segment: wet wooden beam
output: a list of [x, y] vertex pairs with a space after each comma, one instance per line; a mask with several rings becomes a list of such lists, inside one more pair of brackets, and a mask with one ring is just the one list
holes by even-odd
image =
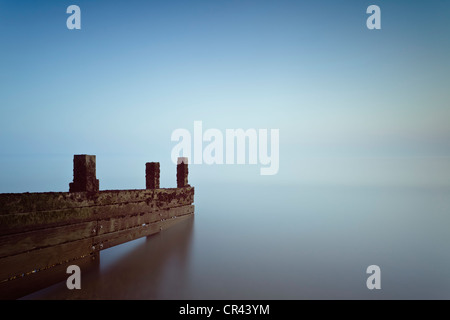
[[81, 223], [60, 227], [50, 228], [5, 236], [0, 237], [0, 258], [38, 249], [53, 246], [64, 243], [91, 237], [97, 234], [97, 221], [92, 221], [90, 222]]
[[169, 206], [176, 205], [177, 201], [193, 202], [194, 192], [194, 187], [187, 187], [183, 188], [165, 188], [150, 190], [143, 189], [135, 190], [108, 190], [91, 193], [87, 192], [71, 192], [23, 193], [10, 193], [0, 194], [0, 216], [18, 213], [44, 212], [67, 209], [80, 208], [95, 206], [104, 206], [108, 205], [144, 201], [149, 203], [153, 203], [158, 206]]
[[[5, 235], [9, 234], [26, 232], [32, 230], [41, 229], [102, 219], [118, 216], [122, 216], [152, 212], [157, 210], [189, 205], [193, 202], [193, 196], [189, 192], [183, 196], [181, 191], [176, 189], [162, 189], [158, 190], [154, 190], [154, 197], [147, 201], [132, 201], [106, 205], [98, 205], [47, 211], [40, 211], [24, 213], [8, 214], [0, 215], [0, 234]], [[134, 195], [139, 195], [139, 192]]]
[[151, 235], [157, 233], [166, 228], [167, 228], [176, 223], [192, 217], [193, 215], [192, 213], [183, 215], [171, 218], [163, 221], [159, 221], [148, 224], [113, 232], [108, 233], [94, 237], [94, 244], [95, 250], [102, 250], [127, 242], [138, 239], [142, 237]]
[[74, 260], [89, 255], [95, 251], [92, 249], [93, 238], [88, 238], [41, 249], [37, 249], [32, 251], [23, 253], [16, 255], [0, 258], [0, 281], [24, 275], [30, 274], [34, 272], [38, 272], [43, 269], [49, 268], [59, 264]]
[[125, 229], [155, 222], [162, 220], [171, 218], [175, 216], [181, 216], [187, 214], [194, 213], [194, 205], [185, 205], [185, 206], [163, 209], [150, 212], [122, 217], [112, 217], [114, 218], [100, 220], [98, 221], [99, 235], [117, 231]]

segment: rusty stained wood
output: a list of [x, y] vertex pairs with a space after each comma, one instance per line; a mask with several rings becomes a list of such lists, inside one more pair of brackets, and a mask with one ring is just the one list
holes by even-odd
[[185, 187], [183, 188], [165, 188], [150, 190], [145, 189], [127, 190], [108, 190], [90, 193], [88, 192], [53, 192], [31, 193], [10, 193], [0, 194], [0, 216], [12, 214], [37, 212], [89, 207], [94, 206], [102, 206], [115, 204], [145, 201], [149, 203], [153, 202], [162, 205], [167, 204], [172, 205], [177, 199], [187, 202], [189, 198], [193, 203], [194, 191], [194, 187]]
[[29, 252], [21, 253], [16, 255], [4, 257], [0, 259], [0, 281], [24, 274], [26, 274], [44, 269], [63, 263], [89, 255], [94, 252], [92, 244], [93, 242], [93, 238], [88, 238], [41, 249], [34, 250]]
[[136, 215], [137, 214], [151, 213], [161, 209], [165, 209], [169, 210], [179, 206], [189, 205], [192, 203], [188, 200], [185, 200], [177, 202], [178, 206], [172, 205], [166, 205], [162, 208], [156, 207], [153, 203], [141, 202], [128, 203], [124, 204], [119, 204], [97, 207], [93, 207], [94, 213], [93, 213], [96, 219], [106, 219], [115, 217]]
[[91, 207], [85, 207], [83, 208], [77, 208], [49, 211], [45, 211], [26, 213], [20, 213], [4, 215], [0, 215], [0, 234], [3, 235], [18, 233], [58, 226], [74, 224], [83, 222], [94, 221], [93, 212]]
[[4, 235], [52, 227], [84, 222], [112, 217], [146, 213], [155, 211], [161, 209], [168, 209], [177, 206], [190, 205], [192, 201], [191, 197], [187, 197], [168, 202], [158, 208], [155, 203], [143, 201], [106, 205], [66, 209], [50, 211], [41, 211], [37, 212], [0, 215], [0, 233]]
[[146, 213], [121, 217], [106, 219], [98, 221], [98, 233], [99, 235], [117, 231], [158, 221], [171, 218], [175, 216], [179, 216], [187, 214], [194, 213], [195, 205], [185, 205], [180, 207], [168, 208]]
[[[0, 281], [3, 287], [5, 280], [10, 283], [20, 278], [27, 282], [30, 276], [51, 270], [62, 264], [95, 254], [101, 246], [94, 246], [94, 241], [102, 245], [103, 249], [158, 232], [162, 229], [193, 215], [194, 187], [168, 189], [102, 191], [95, 193], [50, 193], [0, 194]], [[100, 232], [101, 236], [95, 236], [99, 233], [98, 220], [109, 220], [110, 225]], [[92, 226], [97, 226], [91, 237], [89, 234]]]
[[167, 189], [156, 189], [154, 196], [154, 202], [157, 208], [164, 208], [178, 206], [186, 204], [192, 204], [194, 201], [194, 187], [183, 187], [185, 188]]
[[195, 214], [191, 213], [180, 216], [171, 218], [163, 221], [159, 221], [148, 224], [143, 226], [139, 226], [105, 234], [94, 237], [94, 244], [95, 250], [102, 250], [127, 242], [146, 236], [148, 236], [159, 232], [164, 229], [169, 227], [176, 223], [180, 222], [193, 216]]
[[66, 226], [50, 228], [10, 235], [0, 237], [0, 258], [38, 249], [86, 238], [95, 236], [97, 233], [97, 221], [89, 221], [91, 222], [80, 223]]
[[0, 282], [0, 300], [13, 299], [17, 299], [67, 279], [70, 276], [66, 272], [68, 266], [74, 264], [80, 267], [82, 275], [86, 271], [99, 266], [99, 254], [96, 253], [85, 257], [55, 266], [51, 268], [27, 275], [23, 277], [18, 277], [12, 280]]
[[[123, 231], [132, 233], [129, 239], [136, 239], [134, 227], [140, 227], [145, 223], [150, 229], [154, 228], [155, 223], [167, 219], [169, 222], [174, 217], [181, 216], [194, 213], [194, 205], [186, 205], [145, 214], [141, 216], [129, 216], [115, 219], [96, 221], [61, 227], [51, 228], [0, 237], [0, 257], [0, 280], [32, 271], [36, 269], [40, 269], [52, 266], [66, 260], [73, 259], [87, 254], [91, 252], [94, 237], [98, 234], [101, 235], [124, 229]], [[71, 241], [77, 239], [82, 239], [87, 240]]]

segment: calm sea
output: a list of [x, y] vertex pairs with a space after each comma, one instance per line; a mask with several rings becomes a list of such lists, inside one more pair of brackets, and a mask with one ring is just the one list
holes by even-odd
[[[153, 236], [136, 240], [101, 252], [100, 263], [98, 269], [82, 271], [82, 289], [69, 291], [63, 282], [25, 297], [27, 299], [270, 299], [450, 299], [450, 188], [357, 187], [329, 186], [221, 186], [216, 187], [196, 187], [196, 213], [194, 218]], [[366, 270], [369, 265], [378, 265], [381, 270], [381, 290], [368, 290], [366, 286], [367, 275]]]

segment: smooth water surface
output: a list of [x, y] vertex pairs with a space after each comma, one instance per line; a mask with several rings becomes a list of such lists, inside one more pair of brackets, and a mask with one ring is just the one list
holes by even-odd
[[[82, 289], [69, 291], [63, 282], [26, 297], [34, 299], [197, 299], [450, 299], [450, 252], [448, 248], [450, 236], [450, 188], [431, 188], [308, 186], [301, 187], [233, 186], [220, 185], [220, 194], [215, 192], [218, 188], [196, 188], [195, 205], [195, 217], [153, 236], [102, 251], [99, 269], [82, 272]], [[374, 264], [381, 268], [381, 290], [368, 290], [366, 268]]]

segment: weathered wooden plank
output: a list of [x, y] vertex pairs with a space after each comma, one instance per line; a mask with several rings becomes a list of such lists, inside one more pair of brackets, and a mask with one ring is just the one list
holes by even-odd
[[138, 202], [134, 202], [118, 204], [93, 207], [95, 217], [98, 219], [103, 219], [111, 217], [123, 216], [127, 216], [136, 214], [140, 214], [157, 210], [157, 209], [153, 203], [149, 203], [142, 201]]
[[114, 232], [112, 233], [105, 234], [101, 236], [95, 237], [94, 241], [96, 250], [102, 250], [130, 241], [159, 232], [160, 230], [159, 221], [148, 225], [136, 227]]
[[188, 204], [192, 204], [194, 201], [194, 187], [183, 187], [185, 188], [167, 189], [155, 189], [154, 201], [157, 208], [163, 208], [183, 205]]
[[169, 219], [159, 222], [160, 226], [160, 231], [162, 231], [169, 228], [175, 224], [176, 224], [182, 221], [192, 218], [194, 216], [193, 212], [192, 214], [188, 214], [180, 216], [173, 217]]
[[142, 225], [147, 224], [165, 219], [168, 219], [175, 216], [179, 216], [187, 214], [194, 213], [194, 205], [185, 205], [185, 206], [163, 209], [151, 212], [144, 213], [135, 215], [131, 215], [124, 217], [114, 218], [99, 220], [98, 224], [99, 226], [98, 234], [104, 234], [121, 230]]
[[168, 209], [169, 215], [167, 218], [163, 218], [165, 219], [181, 216], [187, 214], [194, 213], [195, 209], [195, 205], [184, 205], [186, 206], [181, 206]]
[[0, 258], [2, 257], [14, 255], [24, 252], [55, 245], [86, 238], [91, 237], [97, 234], [97, 221], [92, 221], [88, 222], [53, 228], [48, 228], [39, 230], [5, 236], [0, 237]]
[[178, 206], [187, 205], [193, 203], [189, 196], [175, 200], [167, 200], [168, 202], [157, 207], [155, 203], [142, 201], [108, 205], [74, 208], [50, 211], [43, 211], [27, 213], [0, 215], [0, 234], [4, 235], [51, 227], [91, 221], [98, 219], [104, 219], [117, 216], [126, 216], [136, 214], [140, 214], [155, 211], [159, 209], [170, 208], [173, 206]]
[[26, 213], [20, 213], [4, 215], [0, 215], [0, 234], [3, 235], [26, 232], [28, 231], [53, 227], [91, 221], [95, 220], [94, 213], [91, 207], [85, 207], [83, 208], [76, 208], [51, 211], [45, 211]]
[[133, 202], [110, 205], [92, 207], [94, 215], [96, 219], [105, 219], [113, 217], [124, 216], [128, 216], [137, 214], [141, 214], [163, 209], [167, 209], [181, 206], [190, 205], [192, 202], [192, 200], [188, 198], [183, 198], [176, 201], [167, 202], [163, 206], [162, 204], [158, 207], [155, 203], [142, 201], [138, 202]]
[[41, 249], [37, 249], [29, 252], [22, 253], [17, 255], [0, 258], [0, 281], [24, 274], [28, 274], [36, 270], [42, 270], [64, 262], [80, 258], [88, 255], [93, 252], [92, 243], [93, 238], [88, 238]]
[[91, 193], [87, 192], [56, 192], [28, 193], [0, 194], [0, 215], [6, 215], [18, 213], [25, 213], [89, 207], [94, 206], [101, 206], [124, 203], [145, 201], [149, 203], [154, 203], [157, 207], [161, 207], [167, 204], [171, 206], [177, 203], [178, 200], [193, 202], [194, 190], [193, 186], [183, 188], [173, 188], [148, 190], [144, 189], [136, 190], [109, 190]]
[[38, 211], [46, 211], [54, 209], [68, 208], [76, 206], [79, 206], [78, 203], [82, 202], [85, 195], [80, 193], [78, 194], [74, 193], [70, 194], [67, 192], [43, 192], [41, 193], [10, 193], [0, 194], [0, 214], [7, 214]]
[[106, 219], [104, 220], [99, 220], [99, 234], [104, 234], [113, 232], [134, 227], [139, 226], [160, 220], [160, 216], [159, 211], [154, 211], [156, 212], [151, 212], [123, 217]]
[[99, 262], [99, 253], [95, 253], [88, 256], [55, 266], [51, 268], [27, 275], [23, 277], [18, 277], [13, 280], [0, 282], [0, 300], [6, 300], [17, 299], [65, 280], [70, 276], [66, 271], [68, 266], [74, 264], [80, 267], [82, 275], [86, 271], [90, 270], [98, 266]]
[[94, 244], [95, 250], [102, 250], [127, 242], [146, 236], [154, 234], [164, 229], [169, 227], [174, 224], [181, 221], [193, 216], [193, 214], [187, 214], [182, 216], [174, 217], [169, 219], [148, 224], [144, 226], [140, 226], [118, 231], [101, 235], [94, 237]]

